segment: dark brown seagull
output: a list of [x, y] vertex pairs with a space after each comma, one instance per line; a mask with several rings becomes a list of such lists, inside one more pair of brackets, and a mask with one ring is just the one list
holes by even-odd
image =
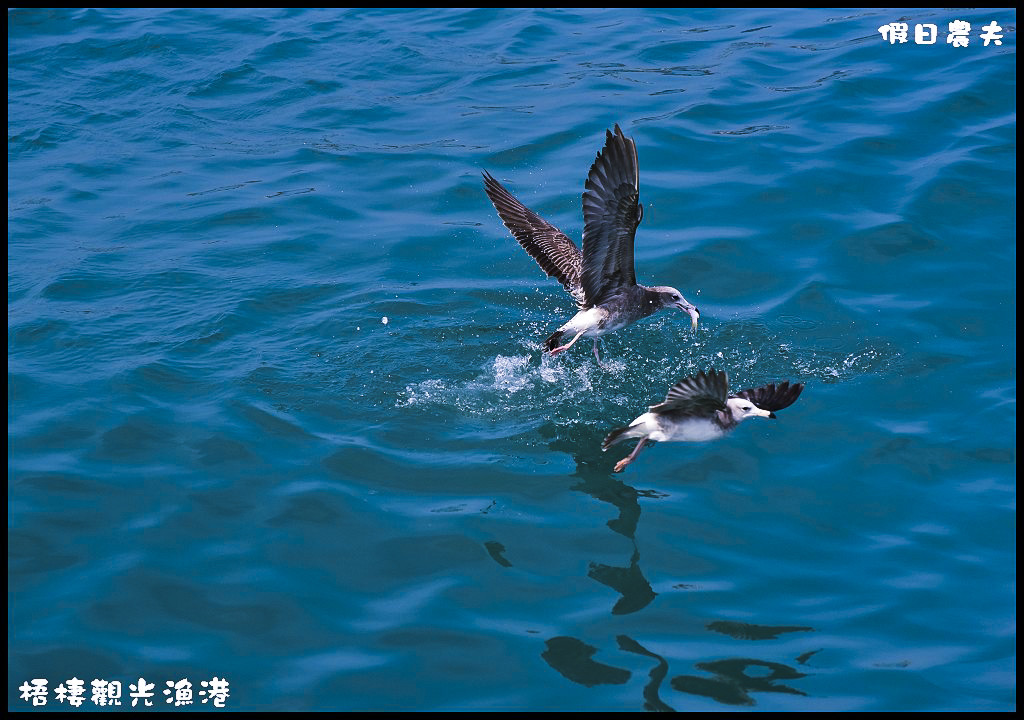
[[638, 164], [635, 142], [625, 136], [616, 123], [613, 133], [606, 130], [606, 143], [590, 169], [583, 196], [584, 225], [582, 252], [570, 238], [520, 202], [487, 172], [483, 173], [485, 189], [503, 222], [524, 249], [533, 257], [548, 276], [556, 278], [576, 302], [579, 311], [545, 341], [545, 349], [554, 356], [568, 349], [583, 336], [593, 337], [593, 351], [599, 365], [598, 339], [601, 335], [621, 329], [666, 307], [676, 307], [688, 313], [695, 331], [700, 312], [673, 287], [637, 285], [634, 267], [634, 243], [636, 230], [643, 216], [643, 206], [639, 203]]

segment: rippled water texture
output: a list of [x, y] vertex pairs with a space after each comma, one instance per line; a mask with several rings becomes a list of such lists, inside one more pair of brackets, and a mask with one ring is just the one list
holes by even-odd
[[[17, 690], [27, 680], [105, 679], [155, 682], [158, 706], [166, 680], [227, 678], [230, 710], [1015, 710], [1015, 202], [1015, 14], [1012, 10], [732, 11], [420, 11], [8, 10], [9, 708], [31, 708]], [[572, 314], [571, 301], [508, 236], [483, 192], [480, 171], [486, 168], [528, 205], [578, 240], [585, 174], [614, 122], [638, 143], [644, 216], [635, 247], [640, 282], [677, 285], [703, 312], [696, 335], [682, 313], [661, 313], [605, 339], [601, 370], [584, 342], [556, 359], [541, 355], [542, 341]], [[804, 395], [773, 422], [752, 420], [716, 444], [658, 444], [618, 476], [610, 471], [629, 446], [599, 450], [605, 433], [635, 417], [685, 374], [723, 368], [736, 389], [781, 380], [806, 383]], [[885, 43], [877, 28], [893, 21], [938, 25], [935, 45]], [[952, 20], [973, 24], [968, 48], [944, 42]], [[998, 22], [1003, 44], [982, 45], [981, 26]]]

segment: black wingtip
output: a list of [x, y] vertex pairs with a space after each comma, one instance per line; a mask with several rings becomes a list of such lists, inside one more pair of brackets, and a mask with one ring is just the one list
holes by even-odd
[[792, 383], [786, 381], [779, 383], [773, 383], [757, 388], [752, 388], [741, 391], [735, 395], [746, 398], [762, 409], [773, 413], [787, 408], [797, 401], [805, 387], [803, 383]]
[[728, 393], [728, 375], [726, 370], [716, 370], [712, 368], [706, 373]]
[[613, 129], [606, 129], [606, 149], [610, 143], [617, 141], [629, 143], [629, 140], [624, 133], [618, 123], [614, 123]]
[[[783, 409], [783, 407], [788, 407], [797, 401], [805, 387], [804, 383], [799, 383], [791, 384], [787, 383], [782, 383], [789, 386], [785, 389], [784, 398], [786, 405], [777, 409]], [[780, 390], [783, 390], [782, 386], [780, 386]]]

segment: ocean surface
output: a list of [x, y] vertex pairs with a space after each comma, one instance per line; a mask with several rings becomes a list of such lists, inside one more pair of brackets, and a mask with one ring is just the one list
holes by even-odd
[[[98, 679], [128, 713], [134, 701], [171, 709], [330, 710], [1010, 711], [1016, 708], [1016, 23], [1014, 10], [60, 10], [8, 10], [8, 708], [69, 709], [68, 680], [84, 681], [86, 710]], [[677, 286], [703, 313], [695, 334], [683, 312], [663, 312], [606, 338], [599, 368], [586, 340], [554, 360], [540, 352], [544, 339], [573, 314], [572, 301], [509, 236], [482, 190], [481, 171], [489, 170], [526, 204], [578, 241], [585, 175], [614, 123], [637, 142], [644, 218], [635, 241], [639, 282]], [[787, 380], [807, 384], [802, 397], [775, 421], [751, 420], [714, 444], [660, 443], [615, 475], [629, 444], [600, 451], [603, 436], [641, 413], [681, 377], [713, 368], [727, 371], [734, 389]], [[910, 41], [889, 43], [878, 27], [907, 22]], [[966, 48], [947, 41], [951, 21], [971, 23]], [[915, 43], [916, 25], [938, 27], [936, 43]], [[995, 22], [1003, 38], [983, 44], [983, 26]]]

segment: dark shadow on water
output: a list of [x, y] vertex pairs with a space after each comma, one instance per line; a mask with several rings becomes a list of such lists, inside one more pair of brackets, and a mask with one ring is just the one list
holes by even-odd
[[558, 636], [546, 641], [546, 648], [540, 655], [552, 668], [571, 681], [589, 687], [605, 684], [625, 684], [631, 676], [630, 671], [597, 662], [591, 658], [599, 649], [575, 638], [564, 636]]
[[[750, 692], [771, 692], [807, 696], [803, 692], [774, 681], [798, 679], [807, 676], [788, 665], [750, 658], [734, 658], [696, 664], [696, 668], [714, 674], [711, 678], [689, 675], [679, 675], [670, 681], [672, 688], [679, 691], [711, 698], [724, 704], [754, 706], [756, 702]], [[736, 639], [756, 641], [778, 639], [779, 635], [795, 632], [813, 632], [814, 628], [803, 626], [774, 626], [726, 621], [715, 621], [706, 626], [708, 630], [725, 634]], [[797, 663], [804, 664], [817, 650], [802, 654], [796, 658]], [[749, 668], [763, 668], [755, 675], [748, 674]]]
[[[798, 679], [807, 675], [783, 664], [747, 658], [735, 658], [696, 664], [697, 669], [714, 674], [712, 678], [688, 675], [675, 676], [670, 682], [673, 689], [690, 694], [708, 697], [724, 704], [752, 706], [757, 703], [749, 693], [754, 692], [782, 693], [805, 696], [805, 693], [788, 686], [776, 683], [776, 681]], [[748, 668], [763, 668], [769, 671], [768, 675], [752, 676], [747, 674]]]
[[619, 516], [608, 521], [608, 528], [629, 539], [633, 545], [633, 552], [627, 564], [616, 566], [599, 563], [590, 563], [589, 577], [615, 590], [622, 596], [612, 608], [612, 614], [621, 615], [637, 612], [646, 606], [657, 596], [640, 568], [640, 553], [635, 537], [641, 511], [638, 499], [643, 494], [612, 474], [613, 460], [600, 451], [602, 431], [591, 428], [561, 428], [551, 423], [540, 428], [541, 435], [548, 439], [550, 449], [571, 454], [576, 462], [576, 471], [573, 476], [579, 480], [570, 489], [589, 495], [599, 501], [611, 504], [617, 509]]
[[495, 541], [486, 541], [484, 545], [491, 558], [500, 565], [504, 567], [512, 567], [512, 563], [503, 556], [505, 549], [504, 545]]
[[611, 471], [616, 460], [600, 449], [605, 434], [603, 430], [586, 427], [562, 427], [549, 423], [539, 428], [538, 433], [548, 441], [549, 449], [571, 455], [576, 463], [576, 472], [572, 475], [579, 480], [570, 489], [589, 495], [599, 501], [611, 504], [618, 509], [618, 517], [607, 522], [609, 528], [633, 541], [641, 511], [638, 499], [644, 494], [626, 484]]
[[[807, 693], [780, 682], [800, 679], [808, 675], [786, 664], [744, 657], [697, 663], [696, 668], [712, 676], [682, 675], [671, 678], [670, 688], [683, 693], [709, 698], [725, 705], [753, 707], [757, 704], [751, 693], [779, 693], [806, 697]], [[558, 636], [547, 640], [541, 656], [551, 667], [568, 680], [588, 687], [625, 684], [632, 678], [629, 670], [593, 660], [593, 656], [599, 652], [598, 648], [573, 637]], [[649, 650], [628, 635], [618, 635], [617, 640], [619, 650], [647, 657], [656, 662], [643, 689], [643, 706], [645, 710], [671, 712], [675, 710], [661, 698], [661, 686], [668, 674], [669, 664], [665, 658]], [[802, 664], [817, 650], [797, 657], [797, 662]]]
[[625, 635], [618, 635], [617, 640], [620, 650], [641, 655], [656, 660], [657, 664], [649, 673], [650, 680], [644, 688], [643, 693], [645, 710], [654, 711], [674, 712], [674, 709], [662, 701], [659, 693], [661, 685], [668, 673], [668, 662], [662, 657], [648, 650], [635, 640]]
[[639, 568], [639, 551], [635, 550], [628, 567], [618, 567], [595, 563], [590, 563], [589, 577], [617, 591], [622, 596], [615, 604], [612, 609], [612, 615], [623, 615], [639, 611], [648, 605], [657, 595], [653, 590]]
[[[577, 464], [571, 489], [616, 507], [618, 515], [607, 522], [608, 528], [632, 541], [633, 551], [628, 562], [621, 566], [591, 563], [588, 576], [619, 593], [620, 597], [611, 610], [611, 615], [625, 615], [642, 611], [657, 596], [641, 569], [641, 552], [635, 540], [641, 514], [640, 497], [657, 496], [639, 491], [613, 473], [615, 458], [601, 452], [604, 429], [579, 426], [558, 426], [549, 422], [538, 430], [551, 449], [571, 455]], [[779, 682], [803, 678], [805, 674], [786, 664], [745, 657], [697, 663], [695, 667], [711, 676], [679, 675], [670, 679], [671, 688], [680, 692], [710, 698], [725, 705], [753, 707], [757, 703], [751, 693], [763, 692], [807, 696], [804, 692]], [[590, 687], [603, 684], [625, 684], [632, 674], [627, 670], [595, 661], [593, 657], [600, 649], [573, 637], [559, 636], [548, 640], [541, 657], [553, 668], [569, 680]], [[647, 657], [656, 662], [643, 689], [644, 710], [672, 712], [673, 708], [661, 699], [661, 688], [669, 670], [669, 662], [627, 635], [618, 635], [618, 650]], [[811, 626], [767, 625], [719, 620], [706, 624], [706, 630], [743, 641], [777, 640], [782, 634], [815, 631]], [[817, 650], [798, 656], [796, 663], [803, 665]], [[498, 548], [488, 548], [495, 560], [501, 562]]]
[[707, 624], [707, 629], [727, 635], [737, 639], [748, 640], [760, 640], [777, 639], [780, 634], [795, 632], [812, 632], [814, 628], [803, 626], [768, 626], [730, 621], [717, 621]]

